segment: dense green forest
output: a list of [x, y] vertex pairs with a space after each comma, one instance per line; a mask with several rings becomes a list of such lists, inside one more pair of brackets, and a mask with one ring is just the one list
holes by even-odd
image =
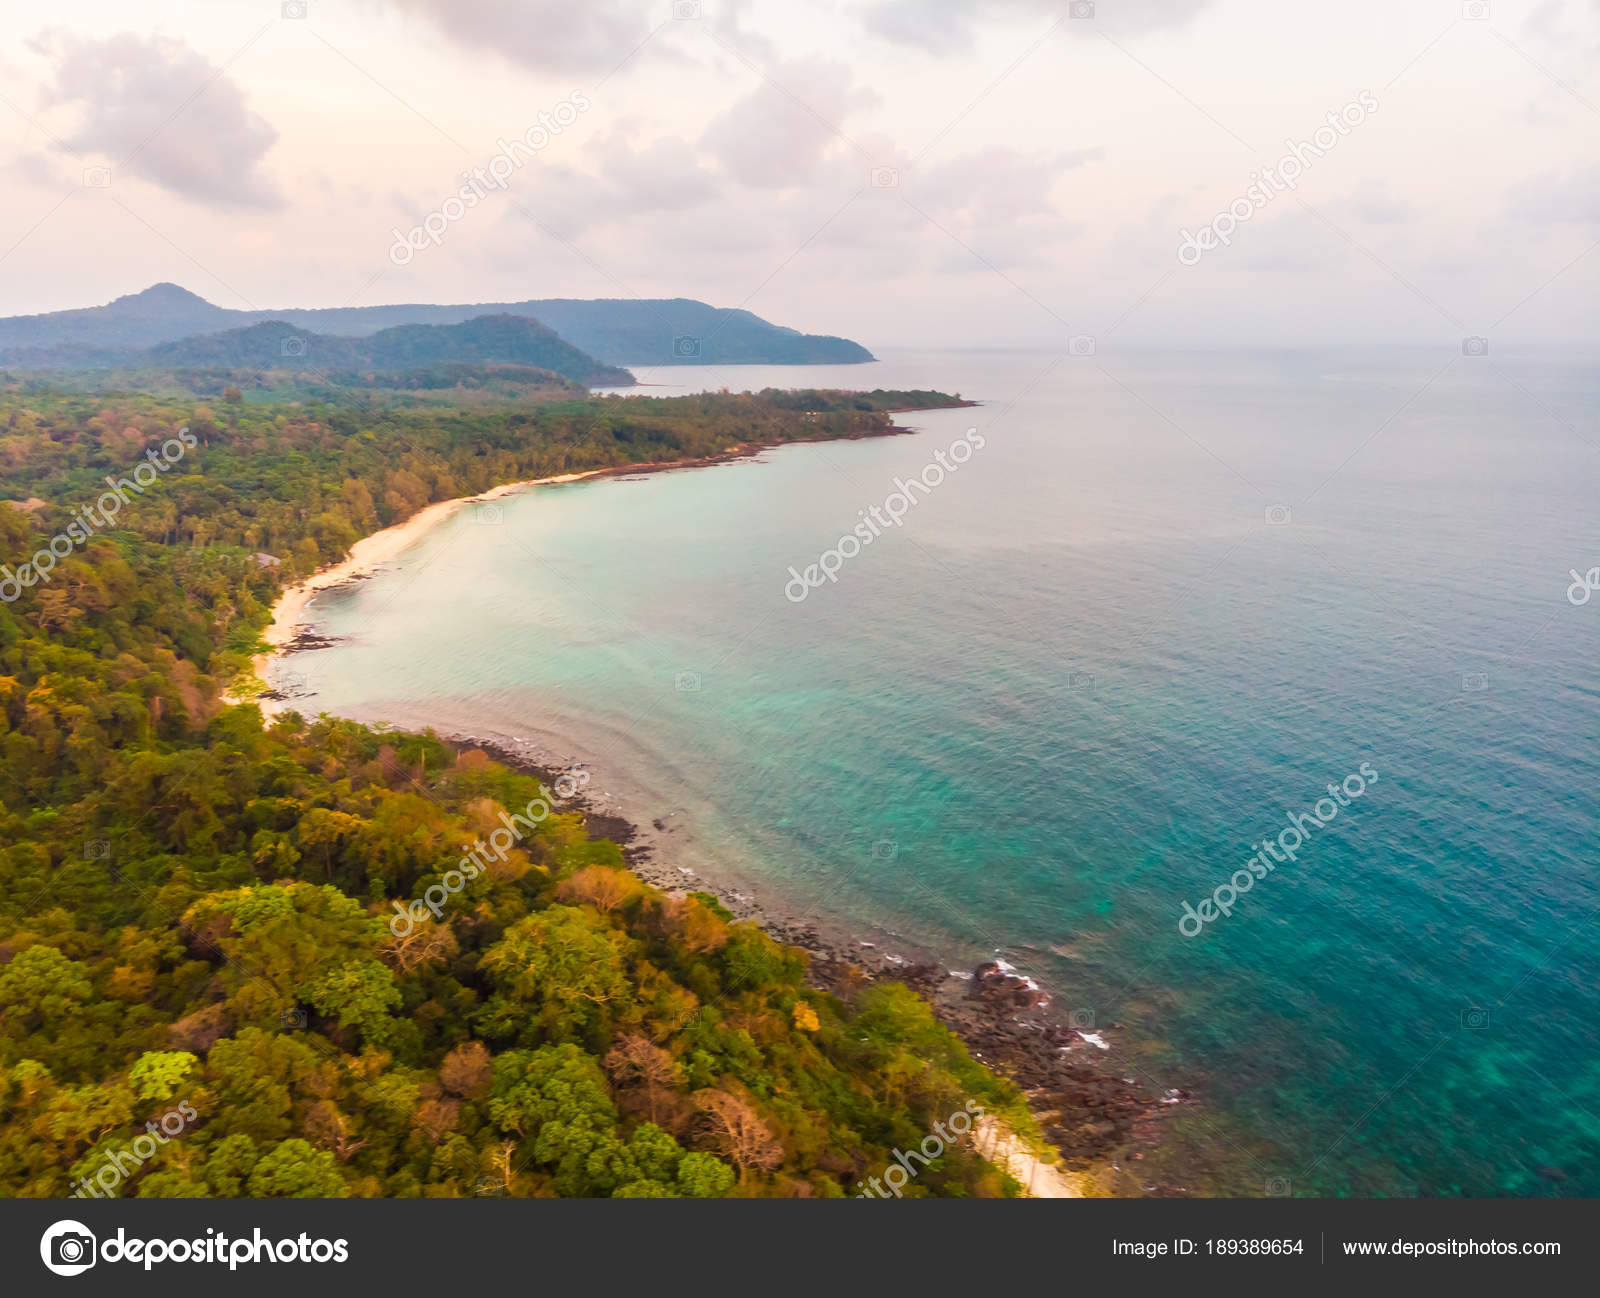
[[227, 399], [280, 405], [288, 409], [312, 403], [345, 406], [356, 404], [367, 410], [424, 405], [440, 408], [442, 414], [460, 414], [487, 407], [524, 406], [558, 400], [584, 400], [591, 394], [588, 386], [533, 365], [445, 361], [398, 370], [350, 370], [324, 364], [289, 368], [289, 360], [280, 357], [266, 366], [138, 366], [68, 371], [31, 369], [0, 370], [0, 389], [47, 401], [70, 392], [116, 400], [130, 389], [168, 400], [196, 398], [212, 401]]
[[[807, 985], [805, 954], [729, 917], [709, 896], [667, 896], [626, 871], [617, 844], [588, 836], [577, 804], [472, 750], [458, 755], [436, 739], [287, 714], [266, 726], [258, 709], [222, 697], [248, 662], [278, 589], [431, 501], [560, 471], [718, 455], [740, 444], [882, 433], [893, 408], [950, 404], [937, 393], [779, 393], [569, 401], [485, 414], [369, 410], [360, 403], [292, 405], [11, 392], [0, 399], [0, 913], [0, 1193], [16, 1196], [832, 1196], [871, 1193], [898, 1150], [913, 1150], [953, 1115], [983, 1110], [1031, 1136], [1035, 1128], [1013, 1085], [987, 1071], [904, 985], [866, 980], [844, 1001]], [[904, 1195], [1006, 1195], [1019, 1187], [955, 1139], [904, 1181]], [[448, 892], [450, 904], [409, 924], [411, 899]], [[521, 813], [516, 841], [484, 850]]]

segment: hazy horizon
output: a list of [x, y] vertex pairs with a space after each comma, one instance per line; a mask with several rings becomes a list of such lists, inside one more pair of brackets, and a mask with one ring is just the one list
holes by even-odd
[[[1593, 163], [1600, 6], [1591, 0], [1342, 5], [1313, 22], [1255, 0], [970, 5], [929, 0], [862, 0], [787, 8], [755, 0], [611, 0], [583, 8], [493, 0], [236, 0], [214, 5], [86, 0], [61, 13], [7, 12], [0, 162], [12, 200], [0, 222], [0, 315], [91, 307], [169, 280], [221, 306], [245, 309], [619, 297], [689, 297], [876, 346], [1058, 348], [1078, 334], [1133, 345], [1459, 344], [1482, 335], [1496, 346], [1592, 344], [1600, 167]], [[1178, 254], [1231, 206], [1240, 211], [1226, 245]], [[433, 215], [436, 235], [401, 260], [390, 250]], [[472, 205], [438, 217], [449, 198], [476, 184]], [[1279, 159], [1294, 153], [1301, 173], [1276, 186]]]

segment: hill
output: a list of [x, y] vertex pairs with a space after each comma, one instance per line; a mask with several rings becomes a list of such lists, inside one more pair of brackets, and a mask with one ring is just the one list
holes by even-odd
[[403, 325], [355, 338], [305, 332], [279, 320], [160, 344], [146, 349], [130, 362], [156, 368], [205, 367], [285, 369], [325, 372], [335, 370], [407, 371], [447, 363], [532, 366], [585, 385], [625, 386], [634, 380], [627, 370], [603, 364], [534, 319], [504, 313], [450, 325]]
[[114, 353], [277, 320], [298, 330], [358, 338], [402, 325], [452, 325], [487, 316], [505, 315], [534, 318], [604, 364], [647, 366], [679, 364], [840, 364], [874, 360], [868, 349], [844, 338], [806, 334], [771, 323], [745, 310], [716, 308], [692, 299], [548, 299], [504, 303], [447, 305], [419, 304], [313, 309], [235, 310], [219, 307], [175, 284], [161, 283], [103, 306], [0, 319], [0, 363], [75, 368], [103, 368]]

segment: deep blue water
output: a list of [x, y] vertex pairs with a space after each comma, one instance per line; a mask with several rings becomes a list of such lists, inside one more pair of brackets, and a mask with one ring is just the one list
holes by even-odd
[[[1600, 477], [1600, 371], [1571, 357], [1466, 357], [1444, 348], [1397, 353], [904, 354], [869, 367], [658, 371], [651, 379], [683, 386], [922, 386], [958, 390], [983, 406], [902, 417], [916, 436], [778, 449], [754, 463], [536, 490], [452, 519], [380, 577], [317, 602], [322, 623], [351, 642], [288, 662], [317, 691], [308, 708], [538, 738], [594, 761], [603, 785], [643, 819], [672, 814], [683, 858], [739, 879], [760, 898], [969, 965], [996, 949], [1104, 1029], [1116, 1063], [1153, 1086], [1194, 1086], [1203, 1102], [1178, 1121], [1164, 1159], [1196, 1184], [1255, 1194], [1286, 1179], [1295, 1193], [1600, 1194], [1600, 962], [1596, 958], [1600, 602], [1571, 604], [1569, 569], [1600, 565], [1593, 487]], [[1366, 762], [1379, 778], [1194, 939], [1179, 933], [1181, 906], [1209, 895], [1287, 823]], [[824, 585], [794, 604], [784, 583], [971, 427], [986, 444]]]

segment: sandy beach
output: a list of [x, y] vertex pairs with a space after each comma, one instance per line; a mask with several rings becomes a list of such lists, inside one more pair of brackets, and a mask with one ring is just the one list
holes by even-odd
[[[981, 1057], [1008, 1062], [1004, 1070], [1027, 1091], [1053, 1081], [1059, 1067], [1077, 1073], [1055, 1035], [1042, 1034], [1037, 1023], [1019, 1036], [1003, 1026], [996, 1033], [982, 1029], [1011, 1021], [1012, 1012], [965, 1006], [940, 976], [949, 963], [917, 950], [915, 960], [893, 955], [873, 958], [897, 945], [913, 952], [898, 935], [873, 931], [874, 942], [857, 941], [857, 930], [822, 933], [817, 915], [807, 915], [797, 928], [784, 906], [772, 913], [755, 901], [756, 886], [694, 856], [694, 868], [686, 868], [672, 827], [638, 809], [655, 803], [644, 797], [616, 802], [609, 796], [592, 795], [589, 812], [600, 812], [624, 828], [631, 868], [647, 881], [670, 892], [696, 886], [710, 890], [741, 917], [756, 922], [782, 940], [800, 943], [827, 967], [866, 964], [886, 978], [922, 973], [932, 981], [921, 988], [945, 1020]], [[505, 484], [476, 495], [431, 503], [404, 521], [357, 541], [344, 558], [280, 593], [262, 639], [270, 647], [254, 660], [254, 676], [264, 682], [268, 664], [308, 630], [307, 607], [318, 594], [373, 575], [466, 505], [491, 501], [541, 485], [556, 485], [594, 477], [699, 466], [707, 460], [616, 466]], [[1007, 1127], [991, 1118], [978, 1129], [981, 1152], [1019, 1181], [1031, 1197], [1068, 1198], [1083, 1195], [1083, 1176], [1043, 1160]], [[520, 768], [533, 757], [553, 767], [561, 763], [555, 748], [516, 736], [495, 736], [467, 741]], [[450, 723], [450, 717], [385, 717], [355, 718], [415, 730]], [[265, 719], [296, 707], [296, 699], [255, 698]], [[1110, 1083], [1084, 1074], [1060, 1085], [1099, 1090]], [[1141, 1107], [1129, 1094], [1116, 1096], [1116, 1108]], [[568, 762], [591, 763], [558, 744]], [[760, 448], [739, 447], [728, 459]], [[1109, 1090], [1098, 1102], [1102, 1106], [1112, 1098]], [[1051, 1126], [1042, 1111], [1040, 1125]], [[1056, 1105], [1040, 1094], [1049, 1109]]]
[[[295, 639], [303, 624], [304, 609], [317, 594], [350, 581], [367, 578], [465, 505], [492, 501], [536, 486], [568, 483], [588, 478], [704, 467], [754, 456], [769, 448], [767, 443], [745, 442], [732, 445], [720, 453], [698, 458], [610, 466], [503, 484], [479, 494], [432, 503], [402, 522], [358, 540], [344, 558], [282, 592], [272, 608], [272, 620], [261, 636], [270, 649], [253, 659], [253, 677], [264, 686], [266, 665]], [[221, 695], [226, 704], [256, 701], [267, 719], [290, 706], [290, 701], [247, 695], [232, 687]], [[892, 424], [874, 436], [909, 434], [911, 429]], [[956, 407], [976, 406], [978, 402], [957, 400]]]
[[[599, 469], [504, 484], [477, 495], [436, 502], [421, 509], [406, 520], [356, 541], [345, 558], [282, 592], [272, 608], [272, 620], [261, 636], [270, 649], [253, 659], [253, 675], [264, 683], [266, 667], [272, 658], [292, 642], [303, 625], [306, 607], [317, 594], [348, 582], [370, 576], [382, 565], [391, 561], [465, 505], [492, 501], [535, 486], [568, 483], [615, 470]], [[290, 706], [289, 701], [259, 697], [255, 700], [268, 718]], [[239, 693], [230, 690], [224, 697], [231, 703], [246, 701]]]
[[976, 1126], [975, 1146], [983, 1156], [1012, 1175], [1032, 1198], [1083, 1198], [1083, 1177], [1041, 1160], [1004, 1122], [992, 1116], [986, 1116]]

